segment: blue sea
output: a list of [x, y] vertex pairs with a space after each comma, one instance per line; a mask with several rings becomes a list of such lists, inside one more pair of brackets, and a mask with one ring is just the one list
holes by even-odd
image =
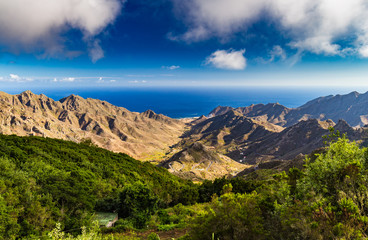
[[[34, 93], [38, 94], [42, 93], [56, 100], [74, 94], [87, 98], [94, 98], [107, 101], [115, 105], [126, 108], [131, 111], [142, 112], [150, 109], [157, 113], [161, 113], [170, 117], [175, 118], [193, 117], [197, 116], [206, 115], [213, 109], [218, 106], [222, 106], [241, 107], [259, 103], [267, 104], [277, 102], [287, 107], [293, 108], [298, 107], [315, 98], [322, 96], [340, 94], [347, 94], [353, 90], [342, 89], [314, 88], [272, 88], [268, 87], [258, 88], [247, 88], [243, 87], [239, 88], [173, 88], [121, 88], [105, 88], [49, 89], [31, 89]], [[6, 91], [11, 94], [17, 94], [22, 91]]]

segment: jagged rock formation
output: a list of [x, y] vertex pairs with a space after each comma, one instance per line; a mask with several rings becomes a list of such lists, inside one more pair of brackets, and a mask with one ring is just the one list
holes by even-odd
[[233, 176], [237, 174], [249, 166], [241, 164], [221, 154], [217, 153], [210, 148], [205, 146], [198, 142], [197, 142], [185, 148], [181, 151], [175, 154], [168, 160], [162, 163], [161, 166], [165, 167], [172, 173], [180, 177], [193, 180], [213, 179], [221, 177], [227, 175]]
[[164, 153], [169, 149], [169, 147], [179, 141], [179, 137], [184, 131], [185, 125], [182, 121], [173, 119], [160, 114], [156, 114], [151, 110], [141, 113], [131, 112], [124, 108], [115, 106], [107, 102], [94, 99], [85, 99], [79, 96], [73, 95], [56, 101], [43, 95], [36, 95], [29, 91], [16, 95], [9, 95], [0, 91], [0, 133], [5, 134], [14, 134], [22, 136], [27, 135], [33, 135], [70, 140], [78, 142], [88, 139], [99, 146], [113, 151], [126, 153], [139, 159], [143, 159], [162, 158]]
[[325, 120], [330, 119], [337, 123], [341, 119], [343, 119], [350, 125], [354, 127], [363, 126], [368, 124], [368, 92], [361, 94], [357, 92], [352, 92], [345, 95], [332, 95], [315, 99], [297, 108], [290, 109], [279, 104], [259, 104], [246, 107], [242, 107], [234, 109], [230, 107], [217, 107], [208, 115], [212, 117], [221, 115], [231, 110], [234, 110], [242, 114], [247, 117], [257, 118], [281, 126], [288, 127], [293, 125], [302, 120], [312, 119]]

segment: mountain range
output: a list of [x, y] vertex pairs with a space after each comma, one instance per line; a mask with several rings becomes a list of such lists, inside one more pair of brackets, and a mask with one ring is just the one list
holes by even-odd
[[71, 95], [58, 101], [55, 101], [42, 94], [38, 95], [34, 94], [29, 90], [17, 95], [11, 95], [1, 92], [0, 95], [0, 133], [5, 134], [14, 134], [22, 136], [41, 136], [45, 137], [56, 138], [78, 142], [89, 140], [94, 144], [112, 151], [126, 153], [138, 159], [150, 159], [158, 157], [170, 149], [168, 147], [179, 141], [179, 137], [183, 134], [186, 124], [182, 121], [170, 118], [160, 114], [156, 114], [152, 111], [148, 110], [142, 113], [131, 112], [124, 108], [115, 106], [105, 101], [94, 99], [85, 99], [79, 96]]
[[116, 152], [126, 153], [138, 159], [153, 161], [166, 168], [175, 175], [196, 180], [211, 179], [227, 175], [235, 175], [244, 170], [255, 166], [293, 160], [324, 146], [323, 136], [328, 135], [331, 127], [347, 135], [349, 139], [363, 142], [366, 138], [366, 130], [365, 126], [368, 122], [368, 93], [362, 94], [355, 92], [345, 95], [328, 96], [315, 99], [297, 108], [288, 108], [277, 103], [259, 104], [236, 108], [219, 106], [210, 112], [208, 116], [202, 116], [198, 118], [174, 119], [148, 110], [142, 113], [132, 112], [122, 107], [118, 107], [104, 101], [72, 95], [56, 101], [42, 94], [38, 95], [28, 91], [15, 95], [0, 92], [0, 134], [14, 134], [22, 136], [33, 135], [81, 142], [86, 141], [103, 148]]
[[312, 119], [325, 120], [330, 119], [335, 122], [337, 122], [341, 119], [345, 120], [350, 125], [354, 127], [361, 127], [368, 124], [368, 92], [361, 94], [357, 92], [352, 92], [346, 95], [330, 95], [312, 100], [297, 108], [288, 108], [277, 103], [263, 104], [258, 104], [245, 107], [233, 108], [220, 106], [211, 111], [209, 115], [211, 117], [223, 114], [228, 111], [233, 110], [247, 117], [261, 119], [280, 126], [287, 127], [291, 126], [302, 120]]

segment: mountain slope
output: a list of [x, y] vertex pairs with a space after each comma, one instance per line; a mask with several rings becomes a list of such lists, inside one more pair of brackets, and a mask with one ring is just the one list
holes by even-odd
[[288, 114], [287, 119], [287, 126], [290, 126], [296, 123], [301, 119], [312, 118], [323, 120], [330, 119], [336, 122], [341, 119], [344, 119], [349, 125], [354, 126], [363, 126], [368, 124], [368, 92], [363, 94], [359, 94], [358, 92], [352, 92], [345, 95], [339, 95], [322, 97], [312, 100], [298, 108], [294, 109]]
[[263, 122], [253, 119], [245, 117], [242, 114], [235, 110], [229, 110], [224, 114], [201, 121], [195, 125], [183, 135], [184, 142], [191, 143], [198, 141], [217, 148], [222, 147], [227, 147], [245, 142], [246, 141], [253, 141], [268, 134], [281, 131], [284, 128], [272, 124], [268, 122]]
[[163, 115], [155, 113], [149, 110], [142, 113], [131, 112], [124, 108], [115, 106], [105, 101], [94, 99], [85, 99], [81, 97], [73, 95], [56, 101], [43, 95], [36, 95], [29, 91], [16, 95], [11, 95], [4, 93], [0, 93], [0, 133], [7, 134], [14, 134], [22, 136], [29, 136], [33, 135], [71, 140], [77, 142], [87, 139], [91, 139], [93, 143], [106, 149], [118, 152], [123, 152], [137, 158], [144, 159], [161, 158], [162, 153], [166, 152], [170, 146], [178, 142], [180, 136], [184, 131], [186, 124], [178, 120], [172, 119]]
[[218, 116], [226, 113], [230, 111], [235, 111], [247, 117], [255, 118], [263, 122], [269, 122], [276, 125], [282, 126], [286, 124], [285, 116], [289, 113], [290, 109], [277, 103], [270, 103], [265, 105], [261, 104], [252, 105], [245, 107], [232, 108], [230, 107], [222, 107], [220, 106], [216, 108], [209, 113], [209, 116]]
[[229, 153], [229, 156], [234, 159], [250, 164], [256, 164], [273, 160], [289, 160], [293, 159], [300, 154], [308, 154], [315, 150], [324, 146], [324, 141], [323, 136], [329, 135], [329, 127], [334, 127], [335, 130], [339, 130], [341, 134], [346, 133], [348, 138], [352, 140], [356, 140], [362, 137], [362, 130], [355, 130], [342, 120], [335, 124], [330, 120], [322, 121], [314, 119], [310, 119], [308, 120], [303, 120], [296, 124], [278, 133], [274, 133], [249, 144], [240, 146], [238, 150]]
[[61, 222], [65, 230], [77, 229], [91, 222], [96, 211], [104, 211], [113, 212], [119, 208], [119, 194], [126, 185], [138, 183], [144, 184], [151, 190], [164, 206], [175, 205], [179, 203], [188, 203], [182, 199], [188, 199], [188, 195], [194, 186], [191, 182], [181, 179], [169, 173], [166, 169], [155, 166], [147, 162], [143, 163], [124, 154], [112, 152], [86, 144], [78, 144], [73, 142], [56, 139], [37, 137], [26, 137], [0, 135], [0, 216], [1, 222], [0, 239], [30, 239], [30, 236], [41, 236], [45, 231], [49, 231], [55, 227], [56, 222]]
[[233, 176], [248, 167], [233, 160], [228, 157], [218, 153], [198, 142], [197, 142], [185, 148], [181, 151], [175, 154], [168, 160], [159, 165], [168, 169], [173, 174], [183, 178], [194, 180], [213, 179], [228, 175]]
[[257, 118], [281, 126], [289, 127], [303, 120], [311, 119], [326, 120], [330, 119], [337, 123], [340, 119], [344, 119], [349, 125], [356, 127], [357, 126], [363, 126], [368, 124], [368, 92], [361, 94], [357, 92], [352, 92], [345, 95], [332, 95], [315, 99], [297, 108], [291, 109], [285, 107], [279, 104], [269, 104], [265, 105], [261, 104], [253, 105], [246, 107], [235, 108], [227, 107], [218, 107], [211, 111], [209, 115], [213, 117], [221, 115], [233, 110], [238, 112], [247, 117]]

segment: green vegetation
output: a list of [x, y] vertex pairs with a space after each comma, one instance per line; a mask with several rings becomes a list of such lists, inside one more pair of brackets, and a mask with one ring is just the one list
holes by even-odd
[[[164, 208], [180, 203], [189, 204], [196, 201], [197, 186], [190, 182], [171, 175], [166, 169], [157, 167], [149, 163], [145, 163], [135, 160], [124, 154], [113, 153], [103, 149], [92, 146], [88, 143], [78, 144], [66, 141], [39, 137], [21, 137], [0, 135], [0, 238], [7, 239], [42, 235], [54, 228], [56, 222], [62, 222], [62, 228], [68, 231], [78, 230], [82, 226], [90, 227], [95, 212], [121, 212], [125, 218], [128, 214], [147, 211], [141, 217], [140, 221], [147, 221], [150, 215], [157, 207]], [[155, 204], [147, 206], [135, 206], [133, 200], [126, 197], [137, 197], [138, 202], [145, 198], [145, 193], [150, 193], [155, 199], [148, 199], [148, 204]], [[143, 226], [143, 222], [133, 224], [137, 227]], [[132, 204], [130, 207], [124, 204]], [[127, 214], [123, 212], [128, 210]]]
[[[267, 239], [367, 239], [368, 232], [368, 150], [342, 137], [334, 137], [323, 152], [306, 159], [304, 169], [291, 168], [287, 172], [275, 173], [269, 170], [258, 170], [244, 178], [218, 179], [197, 185], [169, 174], [166, 170], [147, 163], [142, 163], [122, 154], [117, 154], [86, 144], [79, 144], [58, 140], [32, 137], [0, 136], [0, 235], [2, 239], [107, 239], [168, 239], [161, 237], [163, 233], [173, 233], [177, 239], [207, 240]], [[100, 228], [93, 221], [96, 212], [117, 212], [120, 218], [112, 228]]]

